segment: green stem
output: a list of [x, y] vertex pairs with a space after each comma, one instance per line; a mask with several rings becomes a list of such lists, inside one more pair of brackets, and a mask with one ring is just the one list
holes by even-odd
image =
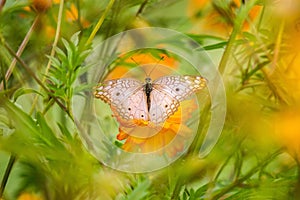
[[47, 93], [67, 114], [73, 119], [72, 115], [69, 112], [65, 106], [53, 95], [52, 94], [44, 84], [41, 80], [39, 80], [37, 76], [35, 74], [24, 62], [20, 57], [18, 57], [7, 43], [4, 43], [5, 48], [6, 48], [11, 55], [14, 56], [21, 65], [27, 72]]
[[[23, 40], [17, 52], [16, 53], [17, 56], [20, 57], [24, 50], [38, 22], [40, 18], [40, 15], [37, 15], [32, 24], [26, 35]], [[14, 69], [18, 59], [14, 58], [11, 63], [5, 75], [5, 81], [7, 82], [11, 75]], [[4, 89], [3, 88], [3, 82], [1, 82], [0, 86], [0, 90]], [[3, 80], [4, 82], [4, 79]]]
[[6, 169], [2, 180], [1, 182], [0, 191], [0, 196], [1, 200], [3, 198], [3, 194], [8, 180], [10, 174], [12, 170], [14, 164], [16, 160], [16, 156], [15, 155], [11, 155]]
[[[61, 25], [63, 12], [64, 4], [64, 0], [61, 0], [60, 3], [58, 14], [58, 18], [56, 30], [55, 37], [53, 42], [51, 51], [50, 56], [51, 57], [53, 57], [55, 54], [55, 49], [58, 43], [59, 38], [61, 29]], [[44, 73], [45, 74], [43, 80], [42, 78], [42, 83], [45, 83], [46, 79], [46, 75], [47, 75], [51, 66], [51, 59], [49, 59], [47, 64], [46, 69]], [[38, 95], [36, 95], [33, 101], [31, 109], [29, 113], [30, 114], [32, 114], [37, 103], [38, 97]]]
[[271, 66], [271, 67], [272, 72], [275, 68], [278, 60], [279, 53], [281, 48], [282, 43], [282, 39], [285, 27], [285, 19], [282, 19], [282, 20], [279, 27], [279, 31], [277, 35], [274, 51], [274, 54]]
[[236, 18], [233, 29], [223, 55], [220, 62], [219, 66], [219, 70], [221, 74], [223, 74], [225, 70], [230, 57], [231, 57], [236, 39], [237, 35], [241, 32], [243, 25], [248, 16], [248, 14], [251, 9], [256, 3], [256, 1], [247, 1], [247, 3], [246, 4], [241, 6]]
[[115, 1], [116, 0], [110, 0], [110, 1], [101, 17], [99, 19], [96, 25], [88, 39], [86, 43], [87, 46], [91, 43], [95, 36], [98, 31], [102, 25], [104, 20], [106, 17], [109, 11], [113, 5]]
[[136, 14], [136, 17], [138, 17], [143, 11], [145, 7], [148, 2], [148, 0], [144, 0], [144, 1], [139, 8]]
[[282, 153], [282, 149], [279, 149], [272, 154], [266, 157], [263, 161], [258, 163], [258, 164], [242, 177], [237, 179], [237, 180], [230, 184], [222, 190], [217, 193], [210, 198], [208, 198], [212, 200], [219, 199], [224, 195], [230, 191], [234, 188], [238, 186], [246, 180], [248, 179], [256, 173], [262, 168], [262, 166], [264, 167], [271, 161], [275, 158]]

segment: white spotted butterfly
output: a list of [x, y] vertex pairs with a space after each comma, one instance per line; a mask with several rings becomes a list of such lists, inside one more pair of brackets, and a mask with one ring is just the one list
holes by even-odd
[[175, 113], [180, 105], [180, 101], [182, 101], [192, 94], [202, 89], [206, 86], [207, 80], [200, 76], [191, 76], [187, 75], [183, 76], [177, 75], [172, 75], [168, 76], [163, 76], [152, 82], [151, 78], [147, 77], [144, 84], [138, 80], [131, 78], [123, 78], [110, 80], [106, 81], [98, 86], [94, 94], [96, 98], [98, 98], [109, 104], [113, 110], [115, 110], [119, 116], [126, 120], [135, 119], [149, 121], [158, 124], [164, 122], [167, 118]]

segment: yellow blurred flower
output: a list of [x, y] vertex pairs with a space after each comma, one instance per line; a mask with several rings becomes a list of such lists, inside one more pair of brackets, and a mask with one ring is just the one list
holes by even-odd
[[136, 17], [135, 20], [134, 18], [130, 24], [130, 28], [139, 28], [148, 27], [150, 26], [148, 22], [144, 19], [140, 17]]
[[25, 192], [23, 193], [21, 193], [17, 199], [18, 200], [43, 200], [43, 198], [39, 195], [33, 193], [29, 193]]
[[[300, 66], [300, 46], [299, 31], [295, 25], [295, 21], [290, 18], [286, 18], [286, 24], [284, 32], [284, 38], [282, 42], [285, 48], [279, 56], [276, 66], [274, 70], [270, 75], [270, 79], [272, 83], [273, 90], [276, 92], [276, 96], [280, 99], [280, 111], [275, 115], [273, 123], [274, 125], [276, 139], [278, 139], [279, 144], [283, 145], [294, 158], [300, 161]], [[300, 15], [299, 10], [297, 15]]]
[[292, 110], [286, 110], [282, 112], [275, 116], [274, 124], [275, 128], [276, 138], [277, 138], [279, 143], [285, 147], [286, 147], [288, 151], [293, 157], [299, 161], [300, 161], [300, 108], [295, 108]]
[[[270, 72], [270, 80], [272, 83], [274, 88], [277, 93], [276, 95], [286, 104], [292, 106], [299, 106], [300, 104], [300, 53], [299, 55], [300, 49], [300, 44], [299, 31], [296, 26], [296, 21], [291, 19], [287, 19], [284, 32], [284, 36], [281, 43], [281, 51], [278, 57], [276, 64], [276, 68]], [[298, 14], [300, 17], [300, 13], [298, 10]]]

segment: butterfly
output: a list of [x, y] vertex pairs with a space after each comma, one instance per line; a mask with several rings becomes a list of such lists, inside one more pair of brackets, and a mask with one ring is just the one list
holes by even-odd
[[172, 75], [168, 76], [163, 76], [153, 81], [150, 77], [145, 78], [145, 83], [133, 78], [124, 78], [108, 80], [97, 86], [93, 96], [100, 99], [109, 104], [114, 111], [125, 120], [129, 120], [134, 119], [152, 122], [155, 124], [159, 124], [163, 122], [177, 111], [181, 101], [185, 100], [191, 95], [203, 89], [206, 85], [207, 81], [204, 77], [187, 75], [182, 76], [178, 75]]

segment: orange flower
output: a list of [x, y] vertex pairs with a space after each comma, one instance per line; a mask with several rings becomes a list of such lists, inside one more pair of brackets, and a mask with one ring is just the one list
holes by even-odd
[[[177, 63], [175, 59], [170, 57], [165, 54], [160, 54], [160, 57], [164, 57], [163, 60], [159, 60], [159, 58], [154, 58], [151, 54], [147, 53], [140, 53], [130, 57], [126, 57], [122, 55], [118, 58], [122, 61], [120, 61], [120, 65], [118, 65], [110, 72], [106, 78], [106, 80], [117, 79], [115, 78], [120, 78], [123, 76], [130, 70], [131, 66], [150, 64], [155, 64], [159, 62], [159, 64], [173, 68], [173, 69], [177, 67]], [[167, 72], [163, 72], [160, 70], [155, 70], [151, 72], [151, 78], [155, 79], [163, 74], [167, 74]], [[145, 73], [150, 73], [151, 69], [145, 68], [143, 69], [147, 72]], [[150, 74], [144, 74], [146, 75], [144, 76], [148, 75]]]
[[188, 4], [188, 7], [187, 12], [188, 16], [192, 18], [192, 19], [196, 19], [199, 12], [204, 10], [206, 6], [210, 3], [210, 0], [190, 0]]
[[[75, 22], [77, 21], [79, 16], [77, 7], [73, 4], [75, 3], [72, 3], [69, 10], [66, 11], [66, 17], [67, 21], [71, 22]], [[86, 28], [90, 25], [90, 24], [91, 23], [86, 20], [82, 18], [80, 20], [81, 22], [83, 27]]]
[[[111, 108], [113, 113], [119, 124], [119, 132], [117, 136], [117, 140], [124, 141], [122, 147], [125, 151], [132, 152], [141, 152], [145, 153], [158, 151], [167, 146], [168, 146], [166, 152], [169, 156], [173, 156], [182, 151], [185, 144], [184, 139], [190, 139], [192, 130], [184, 124], [186, 121], [191, 118], [192, 112], [197, 109], [197, 105], [194, 100], [188, 100], [183, 102], [182, 102], [177, 111], [164, 122], [164, 124], [156, 125], [151, 122], [137, 119], [126, 120], [119, 116], [112, 106]], [[132, 69], [136, 69], [137, 64], [143, 67], [143, 76], [149, 75], [153, 79], [169, 74], [177, 65], [176, 60], [164, 54], [158, 55], [165, 58], [160, 61], [148, 53], [140, 53], [130, 57], [120, 56], [120, 65], [117, 65], [105, 79], [108, 80], [124, 77], [131, 77], [129, 70], [131, 66], [136, 66]], [[151, 67], [147, 67], [147, 64], [154, 66], [159, 62], [160, 67], [155, 68]]]
[[164, 124], [159, 126], [156, 126], [148, 122], [140, 120], [132, 120], [128, 121], [122, 119], [117, 116], [116, 117], [120, 124], [119, 131], [120, 131], [116, 138], [119, 140], [125, 140], [125, 141], [122, 147], [125, 151], [132, 152], [140, 152], [145, 153], [154, 152], [160, 150], [168, 145], [169, 145], [165, 153], [166, 153], [171, 157], [182, 151], [184, 147], [184, 139], [190, 139], [192, 134], [192, 130], [184, 124], [187, 120], [191, 118], [192, 112], [196, 110], [197, 106], [193, 100], [188, 100], [183, 102], [182, 102], [177, 112], [176, 112], [166, 120]]
[[32, 0], [32, 4], [34, 8], [36, 11], [41, 13], [47, 11], [52, 5], [52, 0]]
[[[188, 7], [188, 15], [195, 24], [195, 25], [192, 31], [197, 33], [205, 30], [211, 34], [212, 33], [221, 36], [228, 36], [230, 33], [234, 24], [234, 21], [236, 16], [237, 10], [241, 5], [240, 0], [231, 0], [230, 2], [224, 1], [220, 1], [220, 3], [214, 3], [213, 1], [205, 0], [190, 0]], [[248, 20], [244, 22], [243, 27], [243, 31], [249, 30], [249, 23], [255, 19], [258, 15], [261, 9], [261, 6], [254, 6], [250, 11], [248, 15]]]

